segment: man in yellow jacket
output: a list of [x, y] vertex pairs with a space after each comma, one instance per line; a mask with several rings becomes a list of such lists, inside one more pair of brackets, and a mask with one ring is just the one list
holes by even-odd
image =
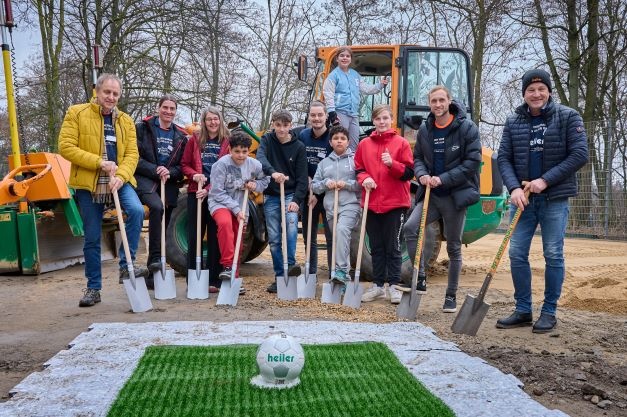
[[[102, 285], [101, 256], [101, 227], [104, 208], [113, 201], [112, 191], [117, 190], [121, 204], [127, 216], [126, 229], [131, 255], [134, 261], [140, 235], [144, 213], [143, 208], [134, 189], [136, 185], [133, 175], [138, 162], [138, 152], [134, 122], [130, 116], [120, 111], [116, 107], [121, 94], [122, 84], [117, 76], [110, 74], [102, 74], [98, 79], [96, 85], [96, 96], [88, 103], [71, 106], [66, 113], [60, 132], [59, 141], [59, 151], [62, 156], [71, 162], [69, 185], [76, 190], [75, 197], [78, 203], [85, 230], [84, 252], [87, 287], [79, 303], [79, 307], [89, 307], [101, 301], [100, 292]], [[119, 248], [120, 279], [128, 277], [127, 262], [123, 248]], [[136, 270], [136, 276], [146, 275], [147, 271]]]

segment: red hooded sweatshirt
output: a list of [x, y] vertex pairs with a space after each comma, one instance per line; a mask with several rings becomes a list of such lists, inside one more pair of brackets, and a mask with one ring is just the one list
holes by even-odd
[[[391, 129], [382, 133], [374, 132], [359, 143], [354, 159], [358, 182], [362, 184], [364, 180], [371, 177], [378, 187], [370, 192], [369, 210], [375, 213], [385, 213], [397, 208], [410, 208], [410, 185], [409, 180], [413, 175], [413, 157], [411, 149], [407, 141], [397, 134], [395, 130]], [[388, 149], [393, 161], [391, 167], [387, 167], [381, 160], [381, 155]], [[362, 192], [361, 204], [363, 208], [366, 193]]]

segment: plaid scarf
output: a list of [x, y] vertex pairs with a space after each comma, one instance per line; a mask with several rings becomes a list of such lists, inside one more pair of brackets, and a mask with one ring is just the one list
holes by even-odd
[[[95, 190], [92, 194], [92, 201], [95, 203], [104, 204], [108, 205], [112, 203], [113, 199], [111, 191], [109, 187], [110, 177], [108, 173], [101, 169], [99, 169], [97, 182]], [[112, 124], [115, 129], [115, 123], [117, 116], [117, 108], [114, 108], [112, 112]], [[105, 144], [101, 157], [103, 161], [108, 161], [107, 153]], [[103, 131], [103, 142], [104, 140], [104, 130]], [[104, 129], [104, 123], [102, 128]], [[95, 98], [93, 99], [95, 103]]]

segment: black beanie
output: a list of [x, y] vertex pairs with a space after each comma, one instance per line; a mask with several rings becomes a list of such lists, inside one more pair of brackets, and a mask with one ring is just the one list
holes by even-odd
[[549, 92], [552, 92], [551, 81], [550, 75], [545, 71], [541, 69], [532, 69], [534, 70], [529, 70], [523, 75], [522, 80], [522, 95], [524, 96], [526, 90], [528, 86], [532, 83], [537, 82], [541, 82], [547, 86]]

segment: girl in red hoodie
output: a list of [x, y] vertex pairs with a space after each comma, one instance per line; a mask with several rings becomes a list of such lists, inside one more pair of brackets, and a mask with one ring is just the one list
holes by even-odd
[[[371, 190], [367, 217], [366, 228], [369, 238], [371, 250], [373, 273], [373, 286], [362, 295], [362, 301], [366, 302], [385, 297], [384, 284], [387, 276], [391, 303], [396, 304], [400, 303], [402, 293], [393, 286], [400, 282], [402, 260], [400, 247], [401, 243], [401, 232], [407, 210], [410, 206], [410, 186], [409, 181], [413, 176], [413, 155], [408, 142], [391, 128], [393, 117], [389, 105], [381, 104], [374, 107], [372, 114], [372, 120], [376, 131], [359, 143], [355, 156], [355, 165], [358, 182], [367, 190]], [[366, 193], [362, 194], [362, 208]]]
[[208, 212], [207, 197], [211, 185], [209, 181], [212, 165], [222, 156], [229, 152], [229, 132], [219, 108], [210, 107], [202, 112], [200, 127], [200, 134], [194, 133], [187, 144], [181, 162], [181, 168], [188, 181], [187, 211], [188, 215], [188, 269], [195, 269], [197, 199], [202, 199], [201, 214], [201, 235], [207, 235], [207, 260], [203, 265], [203, 269], [209, 269], [211, 292], [216, 292], [221, 282], [217, 277], [222, 270], [220, 262], [220, 255], [217, 238], [217, 225]]

